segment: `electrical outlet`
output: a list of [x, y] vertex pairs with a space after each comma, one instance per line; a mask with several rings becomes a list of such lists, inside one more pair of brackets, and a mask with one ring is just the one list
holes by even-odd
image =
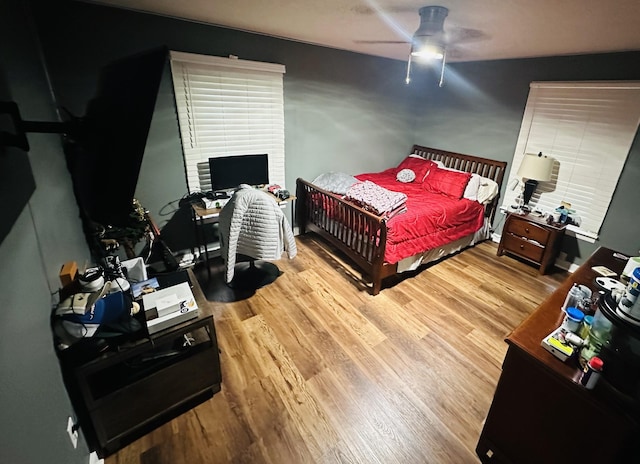
[[77, 449], [78, 441], [78, 432], [76, 428], [75, 429], [75, 424], [73, 418], [69, 415], [67, 427], [67, 431], [69, 435], [70, 440], [74, 449]]

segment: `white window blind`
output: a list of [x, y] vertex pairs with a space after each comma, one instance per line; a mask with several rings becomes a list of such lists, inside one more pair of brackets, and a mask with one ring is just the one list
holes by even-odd
[[189, 192], [205, 191], [211, 189], [208, 177], [208, 159], [216, 157], [268, 153], [269, 182], [284, 186], [285, 178], [283, 74], [286, 70], [283, 65], [184, 53], [171, 51], [171, 67], [184, 156], [186, 175]]
[[540, 182], [528, 206], [550, 213], [564, 201], [568, 202], [582, 221], [580, 227], [572, 227], [579, 237], [593, 239], [597, 237], [640, 122], [640, 82], [533, 82], [531, 86], [516, 147], [503, 206], [507, 210], [516, 203], [516, 198], [520, 192], [519, 188], [513, 188], [524, 153], [536, 154], [541, 152], [555, 160], [551, 182]]

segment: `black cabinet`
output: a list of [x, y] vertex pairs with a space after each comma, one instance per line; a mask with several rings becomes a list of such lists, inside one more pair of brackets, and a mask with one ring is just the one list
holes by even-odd
[[96, 451], [101, 458], [111, 454], [160, 425], [210, 397], [221, 389], [221, 374], [217, 341], [212, 316], [202, 314], [202, 307], [197, 318], [149, 336], [116, 347], [112, 346], [103, 353], [95, 354], [95, 347], [88, 344], [73, 347], [58, 353], [65, 382], [82, 430], [91, 449]]

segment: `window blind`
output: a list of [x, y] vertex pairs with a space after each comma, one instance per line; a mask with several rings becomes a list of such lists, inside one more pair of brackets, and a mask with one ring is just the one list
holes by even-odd
[[560, 205], [562, 201], [568, 202], [582, 221], [580, 227], [572, 227], [579, 237], [594, 240], [598, 235], [637, 130], [640, 119], [640, 82], [532, 82], [515, 151], [504, 201], [503, 208], [510, 210], [521, 190], [516, 186], [517, 172], [525, 153], [536, 154], [540, 152], [555, 159], [552, 179], [548, 182], [540, 182], [528, 206], [546, 212], [551, 212]]
[[189, 192], [205, 191], [210, 189], [210, 182], [204, 170], [208, 172], [208, 158], [225, 156], [268, 153], [269, 182], [285, 186], [283, 75], [286, 69], [283, 65], [193, 54], [172, 51], [170, 55], [174, 90], [183, 149], [186, 176]]

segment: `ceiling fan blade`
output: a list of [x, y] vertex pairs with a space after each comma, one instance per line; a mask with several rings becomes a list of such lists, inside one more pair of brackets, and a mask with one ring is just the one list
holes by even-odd
[[482, 31], [475, 29], [460, 27], [455, 27], [445, 31], [445, 35], [448, 43], [467, 43], [486, 40], [490, 38], [490, 35]]
[[371, 44], [408, 44], [411, 42], [404, 40], [406, 41], [400, 41], [402, 40], [397, 41], [385, 40], [354, 40], [354, 43]]

